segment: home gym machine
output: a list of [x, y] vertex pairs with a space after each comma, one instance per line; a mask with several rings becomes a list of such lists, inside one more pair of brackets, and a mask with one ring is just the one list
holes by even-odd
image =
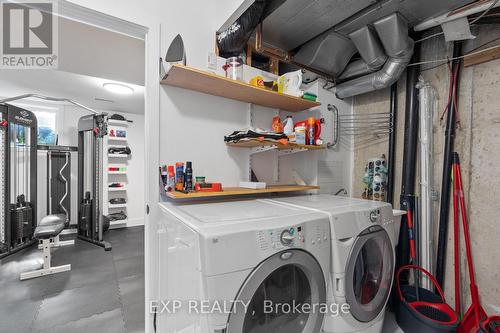
[[[38, 188], [39, 192], [38, 201], [38, 217], [44, 216], [55, 215], [64, 216], [65, 229], [56, 237], [52, 241], [51, 246], [56, 247], [75, 244], [73, 239], [65, 240], [60, 240], [60, 235], [67, 235], [76, 234], [77, 230], [75, 227], [77, 223], [76, 186], [72, 186], [73, 179], [72, 175], [76, 174], [77, 164], [71, 161], [76, 159], [78, 150], [76, 146], [44, 145], [38, 145], [38, 175], [39, 179], [45, 172], [46, 176], [45, 182], [38, 182]], [[39, 196], [42, 193], [46, 193], [46, 195]], [[43, 246], [39, 243], [39, 247]]]
[[46, 151], [46, 164], [47, 172], [46, 195], [47, 199], [46, 206], [46, 215], [59, 214], [65, 215], [67, 225], [71, 220], [71, 152], [77, 152], [77, 147], [56, 145], [52, 146], [48, 145], [38, 145], [38, 151]]
[[[29, 98], [34, 98], [51, 101], [71, 103], [92, 113], [92, 115], [81, 117], [78, 124], [78, 216], [78, 238], [102, 246], [107, 250], [111, 250], [111, 245], [103, 240], [103, 234], [109, 226], [109, 221], [107, 225], [102, 215], [102, 193], [103, 189], [102, 182], [102, 153], [103, 139], [107, 132], [107, 115], [94, 110], [70, 99], [53, 97], [37, 94], [26, 94], [0, 100], [0, 106], [12, 101]], [[32, 158], [31, 171], [30, 202], [33, 214], [32, 219], [33, 223], [31, 229], [32, 234], [36, 224], [36, 174], [37, 126], [36, 119], [33, 114], [25, 110], [15, 117], [14, 115], [7, 116], [7, 112], [2, 110], [1, 127], [5, 127], [0, 132], [5, 138], [1, 137], [0, 152], [2, 156], [2, 161], [5, 166], [0, 168], [3, 182], [7, 185], [10, 180], [9, 173], [9, 162], [7, 149], [11, 130], [8, 124], [12, 124], [11, 118], [21, 122], [20, 125], [26, 126], [26, 120], [22, 121], [24, 113], [33, 117], [30, 135], [31, 141], [30, 158]], [[0, 257], [4, 246], [6, 252], [10, 251], [10, 233], [7, 237], [0, 239]], [[10, 232], [10, 225], [7, 220], [2, 226], [0, 233], [5, 234]], [[19, 196], [19, 203], [14, 206], [27, 207], [25, 196]], [[7, 206], [8, 199], [6, 194], [2, 198], [2, 205]], [[63, 203], [68, 197], [63, 195], [62, 200], [64, 208], [69, 207]], [[69, 214], [63, 209], [67, 223]], [[9, 193], [8, 188], [6, 190], [0, 193]], [[2, 208], [2, 213], [6, 210]], [[23, 237], [24, 242], [27, 237]], [[28, 239], [32, 240], [32, 236]]]
[[37, 119], [32, 112], [7, 104], [0, 104], [0, 258], [4, 257], [29, 246], [36, 242], [33, 236], [37, 221], [37, 184], [36, 180], [37, 174]]
[[103, 234], [109, 225], [107, 227], [102, 213], [103, 209], [103, 204], [102, 200], [103, 196], [103, 142], [104, 138], [107, 134], [107, 115], [104, 113], [80, 117], [78, 125], [78, 201], [79, 205], [78, 228], [78, 237], [81, 239], [103, 247], [106, 251], [110, 251], [112, 248], [110, 243], [103, 240]]

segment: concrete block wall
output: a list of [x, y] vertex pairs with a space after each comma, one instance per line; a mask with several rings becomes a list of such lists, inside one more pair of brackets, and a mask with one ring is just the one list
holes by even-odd
[[[500, 160], [500, 104], [498, 100], [500, 93], [500, 59], [463, 69], [461, 76], [459, 102], [460, 125], [456, 130], [455, 150], [460, 154], [465, 195], [468, 210], [473, 254], [477, 281], [483, 306], [489, 314], [500, 313], [500, 251], [497, 251], [500, 237], [500, 202], [500, 182], [498, 175]], [[440, 122], [440, 117], [447, 103], [449, 83], [449, 74], [447, 64], [434, 68], [437, 64], [423, 65], [422, 77], [433, 85], [438, 95], [438, 104], [433, 122], [434, 126], [434, 188], [439, 194], [441, 189], [444, 142], [444, 121]], [[366, 162], [369, 158], [377, 157], [388, 152], [388, 138], [374, 139], [367, 143], [354, 139], [353, 183], [353, 196], [360, 198], [364, 188], [362, 179]], [[399, 92], [398, 96], [397, 151], [395, 171], [395, 207], [399, 209], [399, 197], [401, 189], [402, 156], [403, 152], [405, 93], [405, 73], [398, 83]], [[388, 112], [390, 91], [386, 89], [354, 98], [353, 113]], [[441, 59], [452, 56], [452, 44], [445, 44], [443, 36], [423, 41], [421, 57], [422, 61]], [[445, 287], [445, 294], [450, 305], [454, 303], [453, 248], [453, 236], [452, 209], [450, 211]], [[500, 36], [500, 28], [496, 25], [484, 25], [473, 28], [476, 39], [465, 44], [464, 51], [468, 51]], [[462, 297], [465, 301], [464, 311], [470, 302], [468, 273], [466, 269], [465, 250], [462, 242], [461, 278], [462, 286]], [[435, 236], [434, 247], [437, 248], [437, 228], [439, 216], [439, 200], [434, 205]]]

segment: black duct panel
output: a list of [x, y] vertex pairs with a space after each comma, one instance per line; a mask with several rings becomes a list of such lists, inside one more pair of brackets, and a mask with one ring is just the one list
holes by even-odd
[[273, 12], [267, 16], [263, 22], [263, 34], [265, 43], [282, 49], [288, 51], [292, 50], [307, 42], [326, 31], [335, 25], [367, 7], [373, 4], [375, 0], [287, 0]]
[[255, 29], [262, 19], [264, 11], [268, 2], [267, 0], [256, 0], [234, 23], [225, 30], [221, 32], [217, 35], [217, 42], [220, 56], [227, 58], [229, 57], [238, 56], [244, 52], [248, 41]]
[[294, 62], [304, 65], [316, 70], [335, 76], [339, 75], [344, 69], [348, 62], [357, 51], [352, 41], [347, 38], [333, 32], [320, 35], [302, 47], [293, 58]]
[[263, 25], [263, 43], [288, 51], [294, 50], [318, 36], [327, 31], [335, 31], [345, 36], [359, 29], [395, 12], [402, 14], [408, 21], [411, 27], [429, 18], [437, 16], [475, 1], [472, 0], [357, 0], [273, 0], [266, 10]]

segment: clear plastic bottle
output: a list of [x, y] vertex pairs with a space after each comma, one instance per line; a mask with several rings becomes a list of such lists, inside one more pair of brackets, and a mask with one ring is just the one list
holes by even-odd
[[294, 132], [294, 125], [293, 121], [292, 116], [287, 116], [284, 122], [285, 123], [284, 128], [284, 134], [288, 136], [292, 135]]

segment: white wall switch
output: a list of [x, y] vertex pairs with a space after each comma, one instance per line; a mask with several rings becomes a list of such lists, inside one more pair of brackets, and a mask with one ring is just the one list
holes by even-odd
[[217, 70], [217, 57], [215, 53], [216, 52], [208, 52], [207, 57], [207, 67], [208, 69]]

